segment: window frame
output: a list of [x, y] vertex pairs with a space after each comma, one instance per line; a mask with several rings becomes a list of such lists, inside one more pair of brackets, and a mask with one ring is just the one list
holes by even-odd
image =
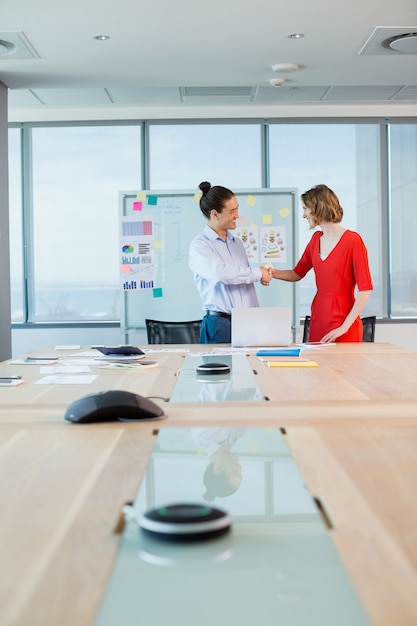
[[323, 117], [311, 118], [273, 118], [173, 119], [89, 121], [59, 122], [34, 122], [10, 123], [8, 128], [19, 128], [21, 135], [22, 219], [23, 289], [23, 301], [24, 321], [11, 324], [13, 328], [34, 327], [72, 327], [119, 326], [120, 320], [99, 322], [95, 320], [79, 322], [33, 322], [35, 284], [34, 279], [33, 205], [32, 146], [32, 129], [42, 127], [119, 126], [141, 126], [139, 151], [141, 156], [141, 178], [144, 190], [149, 188], [150, 173], [150, 127], [157, 125], [248, 125], [258, 125], [261, 134], [260, 143], [261, 150], [260, 161], [262, 188], [270, 188], [270, 127], [274, 125], [297, 124], [309, 125], [374, 124], [379, 125], [380, 137], [380, 173], [381, 223], [381, 251], [382, 259], [381, 282], [382, 312], [381, 321], [391, 323], [416, 321], [417, 316], [392, 317], [391, 296], [392, 290], [390, 269], [391, 257], [390, 209], [391, 205], [390, 172], [390, 154], [389, 135], [391, 125], [406, 124], [417, 125], [417, 118], [350, 117], [330, 118]]

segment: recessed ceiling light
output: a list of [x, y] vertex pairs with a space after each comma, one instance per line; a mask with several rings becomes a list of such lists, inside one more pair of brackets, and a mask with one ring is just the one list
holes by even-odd
[[304, 37], [304, 34], [300, 33], [295, 33], [288, 35], [288, 38], [293, 39], [299, 39]]
[[99, 36], [94, 36], [93, 39], [100, 41], [110, 40], [110, 36], [106, 35], [97, 35]]

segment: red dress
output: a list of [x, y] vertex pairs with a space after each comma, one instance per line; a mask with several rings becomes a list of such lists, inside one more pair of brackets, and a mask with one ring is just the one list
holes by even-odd
[[[373, 290], [372, 281], [369, 268], [367, 251], [363, 241], [358, 233], [346, 230], [336, 245], [323, 261], [320, 257], [320, 238], [323, 232], [319, 231], [314, 233], [301, 258], [294, 269], [295, 273], [302, 279], [312, 267], [315, 273], [317, 291], [312, 302], [309, 341], [320, 341], [328, 332], [342, 324], [353, 306], [355, 299], [354, 293], [356, 285], [359, 291]], [[346, 333], [337, 338], [336, 342], [362, 342], [362, 323], [359, 316]]]

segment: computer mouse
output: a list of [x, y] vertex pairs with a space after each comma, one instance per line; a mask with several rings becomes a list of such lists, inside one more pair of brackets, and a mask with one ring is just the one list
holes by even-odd
[[89, 394], [76, 400], [70, 404], [65, 413], [65, 419], [71, 422], [78, 423], [86, 423], [116, 421], [136, 421], [158, 419], [162, 419], [166, 416], [162, 408], [149, 399], [141, 396], [132, 392], [120, 390], [110, 390], [108, 391]]

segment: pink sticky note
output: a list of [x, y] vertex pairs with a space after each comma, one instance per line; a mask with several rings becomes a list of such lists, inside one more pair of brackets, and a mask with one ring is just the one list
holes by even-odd
[[140, 201], [137, 201], [133, 202], [133, 210], [136, 211], [142, 211], [142, 209], [143, 203]]

